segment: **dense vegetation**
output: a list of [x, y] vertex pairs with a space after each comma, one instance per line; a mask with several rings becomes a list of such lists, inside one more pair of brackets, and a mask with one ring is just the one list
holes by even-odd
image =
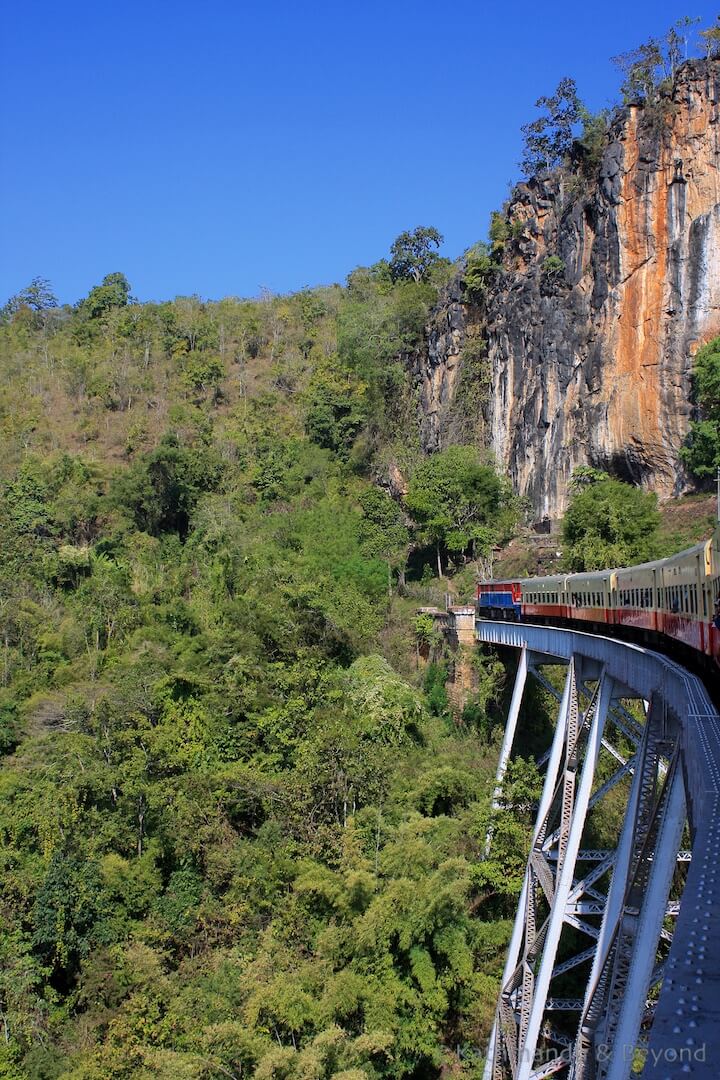
[[686, 444], [681, 451], [681, 456], [690, 473], [702, 483], [715, 478], [720, 467], [720, 338], [715, 338], [700, 349], [695, 358], [693, 375], [694, 395], [698, 418], [692, 422]]
[[[396, 596], [410, 554], [409, 584], [452, 556], [459, 564], [513, 528], [514, 502], [487, 462], [468, 447], [422, 461], [411, 421], [414, 404], [402, 357], [416, 346], [445, 269], [426, 234], [419, 250], [402, 244], [391, 262], [353, 272], [347, 285], [254, 301], [135, 303], [123, 274], [110, 274], [73, 308], [58, 306], [47, 282], [37, 280], [6, 305], [0, 329], [0, 609], [1, 615], [0, 780], [3, 894], [0, 910], [0, 1076], [84, 1080], [124, 1077], [395, 1077], [435, 1075], [444, 1063], [473, 1074], [486, 1036], [520, 875], [535, 773], [521, 763], [495, 827], [493, 858], [482, 860], [490, 813], [494, 710], [504, 681], [497, 661], [479, 661], [477, 692], [460, 718], [449, 710], [443, 664], [429, 668], [426, 691], [416, 667], [415, 601]], [[409, 478], [406, 505], [377, 484], [391, 465]]]
[[656, 495], [613, 478], [591, 467], [582, 467], [574, 471], [571, 487], [572, 495], [562, 526], [565, 568], [572, 572], [597, 570], [637, 564], [671, 553], [674, 548], [664, 552], [659, 528], [661, 521]]

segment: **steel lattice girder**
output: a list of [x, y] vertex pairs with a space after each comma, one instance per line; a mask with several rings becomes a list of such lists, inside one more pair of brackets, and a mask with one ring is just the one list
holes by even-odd
[[[528, 673], [538, 675], [539, 664], [568, 662], [568, 673], [553, 744], [546, 757], [548, 768], [529, 861], [503, 979], [501, 1001], [489, 1049], [485, 1078], [531, 1080], [562, 1071], [578, 1079], [629, 1076], [633, 1049], [641, 1044], [640, 1024], [654, 1018], [649, 1053], [687, 1061], [687, 1051], [668, 1039], [668, 1019], [676, 1014], [677, 989], [689, 985], [679, 981], [678, 942], [688, 937], [687, 900], [680, 907], [678, 928], [666, 966], [656, 962], [658, 939], [673, 941], [662, 920], [678, 911], [678, 903], [667, 899], [677, 861], [688, 862], [689, 852], [678, 851], [687, 809], [695, 852], [701, 834], [713, 844], [708, 851], [720, 855], [720, 721], [699, 681], [671, 661], [649, 651], [591, 635], [547, 628], [478, 622], [478, 639], [523, 648], [522, 686]], [[627, 739], [640, 742], [633, 756], [617, 773], [633, 776], [625, 823], [616, 853], [579, 849], [584, 819], [595, 796], [588, 798], [588, 783], [580, 791], [574, 748], [583, 756], [581, 780], [593, 774], [587, 757], [597, 759], [601, 744], [616, 758], [603, 730], [605, 723], [614, 723]], [[564, 1039], [555, 1059], [532, 1071], [539, 1040], [549, 1029], [544, 1014], [576, 1007], [583, 1018], [574, 1049]], [[585, 1000], [551, 997], [547, 990], [552, 979], [594, 957]], [[592, 946], [557, 965], [554, 959], [563, 922], [585, 931]], [[710, 928], [709, 892], [715, 903], [714, 874], [706, 854], [695, 919]], [[638, 697], [653, 704], [644, 728], [613, 697]], [[708, 1046], [712, 1042], [720, 1061], [720, 1036], [708, 1020], [691, 1040], [710, 1061]], [[574, 865], [583, 861], [604, 863], [602, 874], [587, 870], [575, 880]], [[716, 1076], [715, 1065], [704, 1066], [699, 1050], [692, 1069], [695, 1075]], [[594, 887], [604, 873], [612, 874], [607, 901]], [[647, 997], [666, 969], [667, 978], [657, 1003]], [[547, 821], [554, 802], [564, 807], [557, 829]], [[715, 996], [705, 999], [704, 1013], [709, 1019], [720, 1012]], [[695, 865], [691, 863], [686, 891], [697, 894]], [[597, 916], [603, 911], [601, 927], [588, 924], [580, 915]], [[521, 691], [514, 698], [513, 738]], [[593, 697], [584, 716], [579, 698]], [[710, 816], [697, 814], [701, 805], [712, 809]], [[598, 709], [603, 683], [610, 688]], [[690, 1008], [700, 1013], [699, 993]], [[612, 1048], [599, 1040], [612, 1035]], [[505, 748], [505, 767], [513, 740]]]

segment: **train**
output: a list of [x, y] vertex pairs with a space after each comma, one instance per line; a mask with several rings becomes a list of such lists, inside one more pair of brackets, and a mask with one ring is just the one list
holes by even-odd
[[720, 523], [711, 538], [669, 557], [631, 567], [521, 579], [494, 580], [478, 584], [476, 602], [478, 617], [516, 621], [543, 622], [607, 632], [656, 647], [672, 645], [686, 656], [702, 657], [716, 672], [720, 662]]

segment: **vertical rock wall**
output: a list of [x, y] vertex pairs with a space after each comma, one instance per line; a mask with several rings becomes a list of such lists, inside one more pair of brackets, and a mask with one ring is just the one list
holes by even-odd
[[[565, 507], [569, 477], [577, 465], [592, 464], [649, 487], [665, 498], [687, 487], [677, 456], [689, 426], [691, 358], [701, 344], [720, 333], [720, 62], [693, 61], [681, 67], [673, 87], [653, 111], [630, 106], [615, 123], [596, 176], [591, 181], [548, 175], [517, 187], [507, 213], [516, 239], [507, 243], [502, 271], [480, 310], [466, 306], [458, 281], [428, 327], [427, 348], [415, 371], [421, 388], [423, 442], [428, 451], [453, 441], [456, 431], [455, 399], [467, 334], [482, 332], [487, 341], [490, 387], [481, 429], [501, 468], [509, 473], [518, 492], [531, 498], [537, 517], [559, 518]], [[564, 267], [554, 272], [548, 256], [559, 256]]]

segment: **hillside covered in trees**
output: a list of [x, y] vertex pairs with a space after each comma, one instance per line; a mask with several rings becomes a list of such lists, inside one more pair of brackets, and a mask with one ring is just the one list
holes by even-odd
[[[111, 274], [74, 307], [58, 307], [47, 283], [37, 280], [6, 304], [0, 329], [1, 553], [0, 821], [3, 885], [0, 918], [0, 1076], [11, 1078], [230, 1077], [430, 1076], [448, 1061], [472, 1074], [484, 1044], [521, 869], [536, 773], [520, 762], [492, 860], [480, 861], [490, 815], [494, 725], [505, 678], [497, 660], [479, 659], [478, 690], [461, 716], [449, 710], [442, 664], [417, 670], [414, 614], [428, 578], [511, 533], [519, 508], [490, 465], [468, 446], [423, 460], [411, 420], [415, 402], [402, 357], [415, 348], [447, 267], [404, 250], [412, 264], [392, 260], [352, 273], [346, 286], [254, 301], [179, 299], [164, 304], [138, 304], [122, 274]], [[408, 480], [405, 502], [375, 482], [390, 466]], [[426, 235], [419, 254], [433, 255]]]

